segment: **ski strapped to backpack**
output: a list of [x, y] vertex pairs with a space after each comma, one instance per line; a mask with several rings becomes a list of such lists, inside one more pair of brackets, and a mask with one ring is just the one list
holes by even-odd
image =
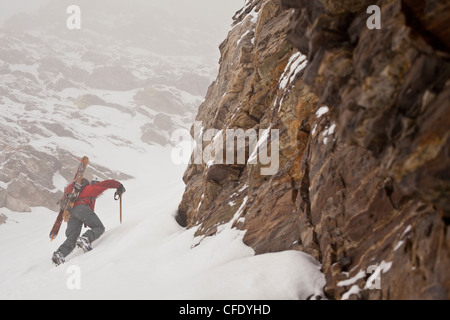
[[60, 205], [60, 210], [52, 229], [50, 233], [50, 238], [52, 242], [55, 239], [59, 232], [59, 230], [63, 220], [63, 218], [66, 223], [70, 217], [70, 211], [73, 207], [82, 189], [81, 184], [85, 172], [89, 161], [88, 157], [84, 156], [80, 161], [77, 171], [74, 178], [72, 182], [74, 186], [71, 193], [67, 194], [65, 193], [59, 203]]

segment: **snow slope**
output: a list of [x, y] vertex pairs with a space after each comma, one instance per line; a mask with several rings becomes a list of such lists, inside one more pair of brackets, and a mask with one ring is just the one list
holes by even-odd
[[119, 205], [113, 198], [113, 191], [109, 190], [98, 199], [96, 209], [106, 228], [105, 234], [95, 242], [93, 251], [83, 254], [78, 248], [68, 257], [66, 263], [58, 267], [53, 266], [50, 260], [51, 254], [64, 240], [65, 223], [56, 241], [50, 243], [48, 234], [56, 214], [45, 208], [33, 208], [32, 213], [15, 213], [3, 208], [8, 218], [7, 223], [0, 226], [0, 299], [305, 299], [312, 295], [321, 295], [325, 280], [319, 270], [320, 266], [308, 255], [294, 251], [267, 254], [255, 256], [253, 250], [242, 243], [243, 232], [227, 227], [215, 236], [204, 239], [194, 238], [195, 229], [187, 230], [179, 226], [173, 218], [184, 187], [181, 178], [184, 168], [173, 164], [170, 158], [171, 148], [150, 147], [145, 153], [129, 152], [129, 161], [121, 165], [137, 172], [141, 170], [144, 163], [146, 169], [135, 179], [124, 182], [127, 189], [123, 199], [123, 224], [119, 224]]

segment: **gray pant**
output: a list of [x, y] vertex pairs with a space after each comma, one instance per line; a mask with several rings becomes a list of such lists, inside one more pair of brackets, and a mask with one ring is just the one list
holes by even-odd
[[83, 236], [87, 237], [91, 243], [98, 238], [104, 233], [105, 229], [102, 223], [96, 214], [86, 205], [76, 205], [71, 211], [70, 219], [67, 224], [66, 234], [67, 240], [59, 247], [58, 251], [65, 257], [70, 254], [75, 247], [76, 246], [76, 242], [81, 232], [83, 224], [87, 225], [90, 229], [83, 234]]

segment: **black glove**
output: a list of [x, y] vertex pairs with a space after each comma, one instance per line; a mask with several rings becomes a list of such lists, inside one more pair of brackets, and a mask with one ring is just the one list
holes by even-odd
[[117, 193], [120, 197], [126, 190], [122, 184], [117, 188], [116, 194]]

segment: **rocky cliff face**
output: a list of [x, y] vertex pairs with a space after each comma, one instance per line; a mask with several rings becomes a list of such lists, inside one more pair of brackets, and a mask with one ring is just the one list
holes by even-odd
[[[450, 129], [450, 39], [446, 25], [450, 14], [450, 5], [444, 1], [385, 0], [376, 2], [380, 9], [381, 29], [369, 29], [366, 25], [370, 1], [284, 0], [249, 0], [235, 16], [232, 30], [221, 46], [221, 68], [197, 114], [198, 128], [191, 128], [194, 139], [201, 133], [203, 141], [198, 147], [220, 153], [221, 136], [230, 129], [261, 133], [256, 144], [247, 138], [245, 145], [234, 143], [234, 155], [245, 149], [244, 162], [196, 161], [189, 166], [184, 177], [186, 189], [177, 217], [181, 225], [197, 228], [197, 236], [209, 236], [219, 232], [225, 224], [246, 231], [244, 241], [258, 253], [292, 249], [305, 251], [320, 261], [327, 280], [325, 291], [328, 298], [399, 299], [450, 299], [450, 197]], [[260, 158], [262, 144], [268, 144], [278, 168], [271, 176], [262, 174], [267, 164], [252, 159]], [[216, 129], [209, 138], [203, 134], [212, 128]]]

